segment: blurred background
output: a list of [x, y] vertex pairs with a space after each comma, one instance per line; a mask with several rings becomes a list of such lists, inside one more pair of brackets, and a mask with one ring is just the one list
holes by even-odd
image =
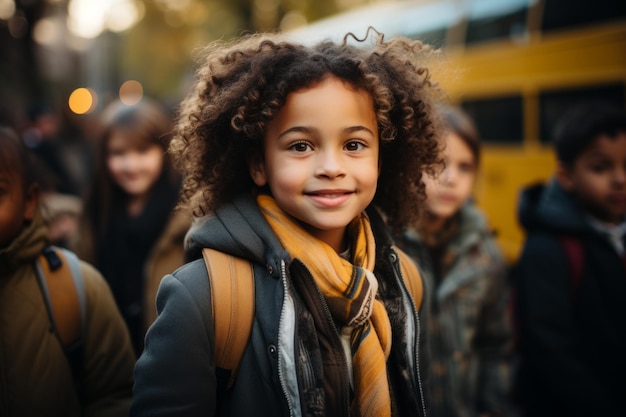
[[328, 0], [0, 0], [0, 124], [13, 126], [28, 141], [35, 141], [47, 129], [53, 131], [68, 156], [63, 162], [77, 179], [73, 193], [80, 194], [82, 176], [89, 164], [81, 150], [89, 145], [92, 121], [106, 104], [117, 97], [131, 105], [146, 95], [158, 99], [173, 111], [193, 83], [195, 51], [211, 40], [227, 39], [252, 31], [282, 31], [305, 43], [328, 37], [338, 39], [349, 30], [362, 37], [371, 25], [388, 37], [401, 35], [426, 41], [442, 49], [443, 60], [432, 69], [433, 78], [446, 88], [452, 102], [461, 106], [474, 118], [486, 146], [476, 196], [478, 204], [486, 211], [508, 260], [515, 260], [523, 238], [514, 213], [520, 186], [549, 178], [555, 164], [550, 143], [552, 126], [564, 109], [578, 101], [600, 99], [626, 106], [626, 1], [614, 0], [409, 0], [400, 1]]

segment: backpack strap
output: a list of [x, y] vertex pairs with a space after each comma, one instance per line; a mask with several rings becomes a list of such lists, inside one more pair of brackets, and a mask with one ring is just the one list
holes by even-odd
[[572, 294], [576, 296], [581, 285], [584, 265], [584, 253], [581, 240], [580, 239], [568, 235], [561, 237], [561, 242], [564, 248], [570, 268], [571, 276], [571, 286]]
[[83, 279], [78, 258], [71, 252], [65, 249], [50, 246], [44, 249], [36, 261], [37, 274], [52, 325], [61, 343], [66, 350], [82, 342], [84, 330], [86, 323], [86, 297]]
[[86, 326], [86, 296], [85, 287], [79, 261], [75, 254], [63, 248], [49, 246], [44, 249], [35, 262], [35, 268], [37, 277], [53, 330], [63, 348], [72, 372], [76, 384], [78, 384], [80, 371], [82, 367], [82, 351]]
[[414, 300], [417, 310], [419, 310], [423, 299], [423, 284], [420, 272], [415, 264], [409, 256], [401, 250], [396, 247], [393, 248], [398, 255], [400, 263], [401, 271], [408, 289]]
[[215, 348], [216, 366], [220, 372], [217, 376], [226, 380], [226, 387], [231, 387], [234, 382], [240, 361], [249, 339], [253, 324], [255, 304], [254, 285], [254, 275], [252, 267], [249, 261], [208, 248], [204, 248], [202, 252], [209, 276], [215, 338]]

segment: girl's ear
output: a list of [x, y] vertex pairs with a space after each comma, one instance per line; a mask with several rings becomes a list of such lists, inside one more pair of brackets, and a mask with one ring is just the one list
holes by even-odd
[[567, 165], [562, 162], [558, 162], [555, 176], [557, 180], [565, 191], [571, 191], [574, 187], [574, 181], [572, 177], [573, 176], [572, 171], [572, 167]]
[[24, 220], [30, 221], [34, 218], [38, 208], [41, 192], [40, 187], [34, 183], [33, 185], [29, 186], [25, 194], [25, 201]]
[[260, 187], [267, 185], [267, 178], [265, 169], [265, 165], [263, 156], [261, 152], [256, 152], [248, 158], [248, 166], [251, 177], [256, 185]]

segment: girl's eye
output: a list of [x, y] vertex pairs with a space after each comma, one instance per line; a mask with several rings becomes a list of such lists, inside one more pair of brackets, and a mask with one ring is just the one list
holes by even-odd
[[590, 165], [591, 170], [596, 173], [601, 173], [606, 171], [610, 169], [610, 164], [606, 163], [598, 163]]
[[346, 149], [349, 151], [357, 151], [363, 149], [365, 146], [365, 144], [359, 141], [351, 141], [346, 144]]
[[125, 150], [121, 149], [111, 149], [110, 151], [109, 149], [108, 156], [111, 157], [117, 157], [122, 156], [125, 154]]
[[469, 163], [462, 163], [459, 165], [459, 169], [461, 172], [468, 173], [473, 173], [475, 168], [474, 169], [474, 165]]
[[297, 142], [291, 145], [290, 145], [289, 149], [290, 149], [297, 152], [305, 152], [311, 150], [312, 148], [308, 143], [304, 142]]

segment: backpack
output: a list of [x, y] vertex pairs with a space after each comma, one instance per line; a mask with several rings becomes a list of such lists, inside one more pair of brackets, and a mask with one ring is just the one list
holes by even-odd
[[35, 262], [35, 269], [38, 281], [51, 324], [51, 328], [62, 346], [74, 378], [74, 382], [77, 387], [81, 368], [84, 339], [86, 332], [86, 298], [85, 287], [78, 258], [75, 254], [63, 248], [49, 246], [44, 249]]
[[[215, 338], [216, 372], [219, 386], [224, 390], [231, 387], [234, 382], [241, 357], [250, 337], [254, 315], [254, 274], [251, 263], [244, 259], [227, 254], [205, 247], [202, 252], [209, 276]], [[408, 290], [413, 297], [416, 307], [421, 305], [423, 294], [419, 271], [411, 259], [404, 252], [397, 250], [400, 262], [401, 270]], [[229, 277], [224, 277], [225, 271], [228, 271]], [[250, 302], [241, 302], [245, 300]]]

